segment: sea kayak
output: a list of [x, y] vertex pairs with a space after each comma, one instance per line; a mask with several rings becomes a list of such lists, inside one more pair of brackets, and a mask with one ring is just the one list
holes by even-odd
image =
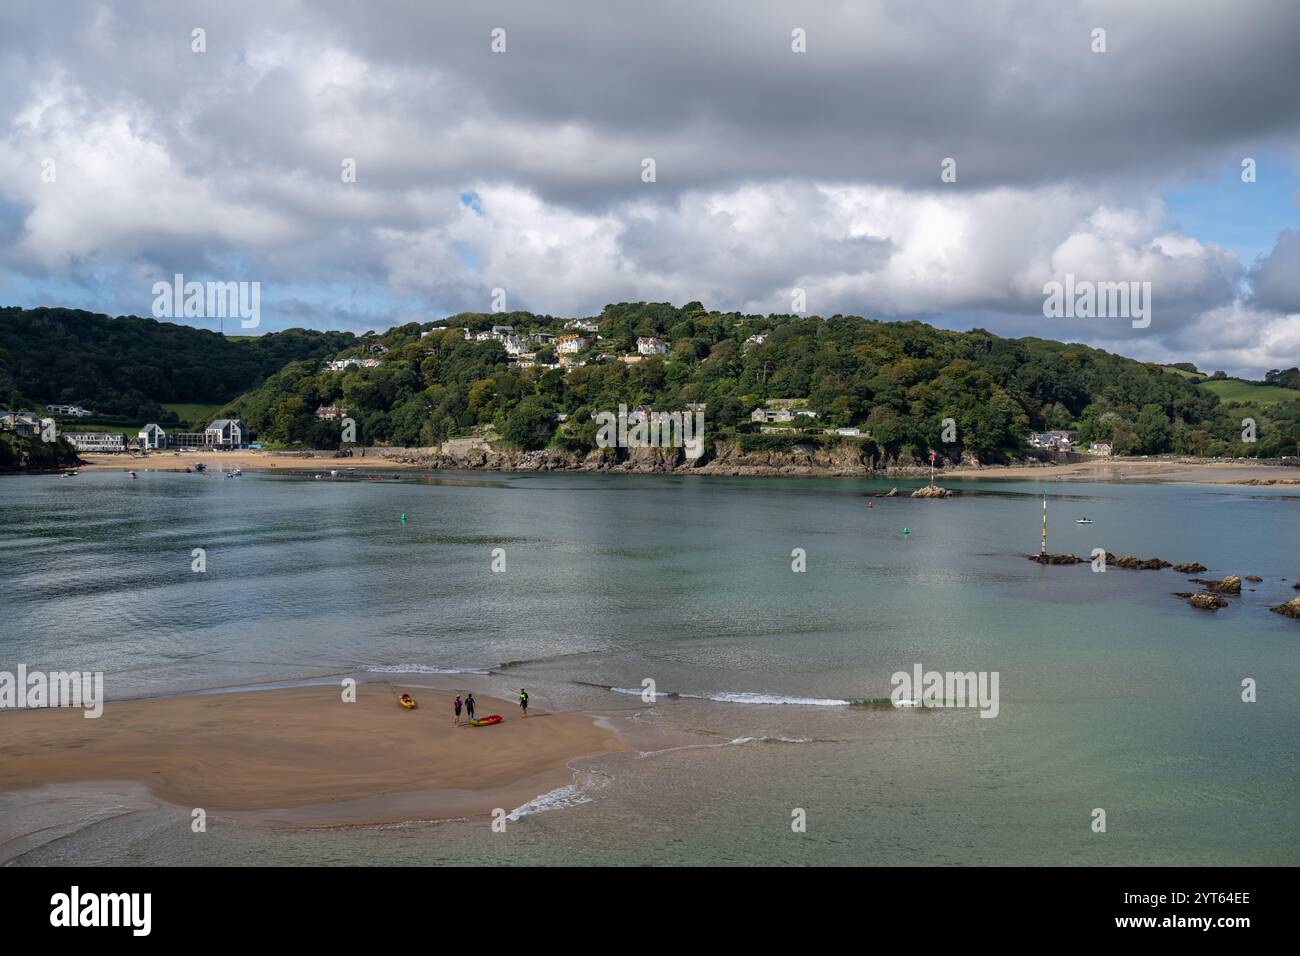
[[483, 718], [475, 718], [470, 720], [470, 724], [474, 726], [487, 726], [496, 724], [502, 722], [503, 718], [501, 715], [490, 715]]
[[409, 694], [404, 694], [399, 697], [399, 702], [401, 706], [407, 709], [415, 709], [417, 705], [415, 700]]

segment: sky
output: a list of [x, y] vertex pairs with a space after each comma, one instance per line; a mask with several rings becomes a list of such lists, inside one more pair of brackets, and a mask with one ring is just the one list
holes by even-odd
[[[592, 315], [612, 301], [700, 301], [713, 310], [790, 313], [799, 288], [811, 315], [851, 314], [1082, 342], [1148, 361], [1187, 361], [1249, 377], [1300, 364], [1300, 10], [1295, 0], [1228, 2], [767, 2], [748, 0], [506, 2], [226, 0], [218, 5], [172, 0], [127, 4], [12, 0], [0, 8], [0, 305], [76, 307], [113, 314], [153, 315], [157, 281], [259, 282], [259, 333], [293, 327], [362, 331], [492, 308], [494, 288], [504, 290], [505, 307], [561, 316]], [[1144, 329], [1121, 317], [1046, 317], [1044, 285], [1070, 275], [1091, 282], [1151, 282], [1151, 321]], [[180, 320], [215, 329], [215, 318]]]

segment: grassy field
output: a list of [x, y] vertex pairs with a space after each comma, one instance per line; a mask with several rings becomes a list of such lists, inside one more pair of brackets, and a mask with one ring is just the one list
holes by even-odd
[[[1300, 400], [1300, 390], [1270, 385], [1256, 384], [1233, 378], [1213, 380], [1206, 378], [1197, 386], [1216, 395], [1224, 402], [1249, 403], [1259, 405], [1268, 405], [1280, 402]], [[1165, 371], [1187, 378], [1194, 377], [1195, 373], [1165, 366]]]
[[1272, 404], [1280, 402], [1300, 400], [1300, 390], [1270, 385], [1255, 384], [1233, 379], [1202, 382], [1199, 387], [1210, 391], [1219, 396], [1222, 401], [1261, 404]]
[[163, 403], [162, 407], [177, 414], [181, 421], [185, 423], [191, 423], [202, 420], [205, 425], [215, 417], [215, 413], [224, 406], [217, 404], [182, 403]]

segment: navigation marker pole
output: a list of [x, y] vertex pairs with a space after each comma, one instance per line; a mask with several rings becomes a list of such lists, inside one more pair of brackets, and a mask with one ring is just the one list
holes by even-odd
[[1047, 493], [1045, 488], [1043, 491], [1043, 506], [1042, 529], [1042, 533], [1040, 553], [1042, 556], [1046, 556], [1047, 526]]

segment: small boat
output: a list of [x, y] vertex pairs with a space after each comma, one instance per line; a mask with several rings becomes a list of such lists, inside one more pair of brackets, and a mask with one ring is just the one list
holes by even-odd
[[1094, 522], [1086, 516], [1076, 519], [1076, 524], [1085, 525], [1090, 525]]
[[500, 723], [504, 718], [500, 715], [491, 715], [481, 718], [473, 718], [468, 722], [473, 726], [488, 726]]
[[417, 705], [415, 699], [408, 694], [402, 694], [399, 698], [399, 702], [404, 709], [415, 709]]
[[193, 467], [195, 472], [204, 472], [206, 469], [206, 464], [199, 462], [201, 463], [195, 463]]
[[129, 471], [128, 474], [130, 479], [138, 479], [138, 474], [134, 471]]
[[64, 472], [61, 477], [66, 478], [71, 478], [78, 477], [79, 473], [74, 470]]

